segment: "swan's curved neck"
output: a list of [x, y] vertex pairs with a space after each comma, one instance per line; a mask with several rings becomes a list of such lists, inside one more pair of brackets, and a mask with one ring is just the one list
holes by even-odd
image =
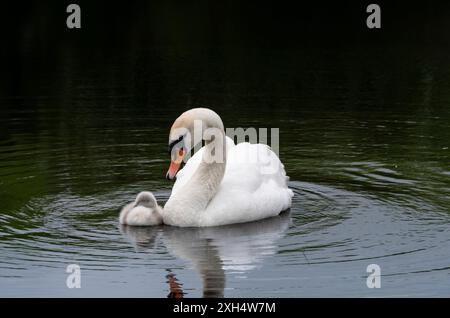
[[188, 187], [193, 188], [201, 189], [202, 204], [205, 208], [209, 202], [214, 196], [225, 174], [226, 162], [226, 153], [225, 134], [222, 132], [222, 136], [216, 140], [206, 142], [201, 162], [199, 166], [192, 177], [186, 185], [188, 191]]
[[[213, 140], [205, 141], [205, 146], [201, 161], [197, 169], [192, 176], [183, 187], [176, 192], [172, 194], [164, 208], [165, 220], [169, 224], [175, 221], [170, 218], [181, 216], [188, 224], [198, 218], [200, 212], [204, 211], [213, 197], [214, 197], [223, 178], [225, 173], [226, 163], [226, 141], [225, 132], [222, 130], [220, 136], [216, 135]], [[179, 223], [179, 219], [175, 222]]]

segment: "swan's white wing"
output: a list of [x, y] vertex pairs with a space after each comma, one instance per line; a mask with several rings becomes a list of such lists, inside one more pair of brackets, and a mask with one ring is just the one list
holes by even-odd
[[204, 226], [209, 226], [252, 221], [277, 215], [291, 206], [291, 199], [294, 193], [287, 186], [287, 179], [284, 167], [277, 156], [267, 145], [259, 144], [240, 143], [228, 151], [225, 175], [216, 194], [201, 217], [200, 223]]

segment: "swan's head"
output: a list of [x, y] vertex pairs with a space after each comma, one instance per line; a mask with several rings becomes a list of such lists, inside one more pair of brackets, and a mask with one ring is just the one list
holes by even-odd
[[191, 151], [192, 148], [204, 140], [206, 141], [210, 140], [214, 134], [206, 134], [207, 129], [214, 128], [221, 132], [224, 136], [224, 127], [221, 119], [219, 115], [213, 111], [207, 108], [194, 108], [183, 113], [176, 119], [171, 128], [169, 136], [168, 150], [171, 157], [171, 162], [167, 173], [166, 178], [170, 180], [174, 179], [187, 153]]

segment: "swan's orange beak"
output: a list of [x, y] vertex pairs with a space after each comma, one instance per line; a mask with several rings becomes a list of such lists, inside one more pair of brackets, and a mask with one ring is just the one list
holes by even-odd
[[183, 149], [179, 149], [176, 153], [176, 157], [175, 160], [171, 160], [171, 162], [168, 170], [166, 174], [166, 178], [169, 180], [173, 180], [175, 177], [178, 171], [179, 170], [184, 157], [185, 152], [184, 151]]
[[166, 178], [169, 180], [173, 180], [180, 167], [181, 163], [176, 163], [173, 161], [171, 161], [169, 168], [166, 174]]

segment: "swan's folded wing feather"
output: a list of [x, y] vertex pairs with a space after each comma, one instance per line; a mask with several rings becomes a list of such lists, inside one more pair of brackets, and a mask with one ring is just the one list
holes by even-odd
[[256, 220], [276, 215], [290, 207], [293, 193], [288, 187], [285, 170], [279, 159], [267, 145], [242, 143], [237, 145], [228, 153], [227, 166], [224, 178], [215, 196], [208, 206], [207, 210], [201, 215], [201, 223], [205, 226], [244, 222]]

